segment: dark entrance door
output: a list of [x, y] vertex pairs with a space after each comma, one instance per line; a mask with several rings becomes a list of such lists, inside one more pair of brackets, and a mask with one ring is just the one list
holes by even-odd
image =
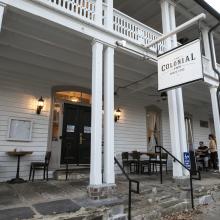
[[61, 160], [61, 164], [64, 164], [68, 159], [68, 163], [77, 165], [84, 164], [90, 164], [90, 150], [91, 128], [91, 108], [89, 107], [80, 106], [69, 104], [64, 104], [63, 130], [62, 135], [62, 141]]

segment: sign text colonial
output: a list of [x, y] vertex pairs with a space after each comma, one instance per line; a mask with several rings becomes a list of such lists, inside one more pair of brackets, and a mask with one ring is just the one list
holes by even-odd
[[158, 90], [165, 90], [171, 88], [180, 86], [184, 84], [192, 82], [203, 79], [202, 59], [201, 55], [200, 40], [196, 40], [186, 45], [180, 47], [162, 55], [158, 59]]

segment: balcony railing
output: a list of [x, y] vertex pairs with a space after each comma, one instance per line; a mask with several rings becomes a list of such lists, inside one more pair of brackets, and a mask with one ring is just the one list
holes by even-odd
[[[158, 32], [149, 27], [134, 19], [119, 11], [115, 9], [114, 8], [113, 17], [113, 28], [114, 32], [127, 39], [136, 42], [137, 44], [146, 45], [150, 43], [152, 41], [156, 39], [162, 35]], [[164, 42], [162, 42], [157, 45], [154, 45], [154, 46], [150, 48], [155, 52], [163, 52], [165, 47]]]
[[220, 64], [217, 64], [217, 68], [220, 73]]
[[[218, 80], [218, 76], [213, 69], [212, 66], [211, 60], [204, 56], [201, 58], [203, 58], [202, 63], [203, 61], [203, 71], [206, 76], [209, 76], [216, 79], [217, 80]], [[217, 68], [220, 72], [220, 64], [217, 64]]]
[[[119, 36], [123, 38], [131, 41], [140, 45], [146, 45], [152, 41], [158, 38], [161, 34], [153, 29], [130, 17], [115, 9], [113, 11], [113, 32]], [[56, 10], [60, 11], [64, 13], [84, 20], [88, 22], [95, 23], [96, 16], [96, 0], [33, 0], [31, 1], [38, 2]], [[164, 52], [164, 42], [162, 42], [150, 48], [153, 52]], [[104, 28], [106, 21], [106, 13], [107, 7], [105, 3], [103, 3], [102, 12], [103, 17], [102, 22]]]
[[31, 0], [46, 5], [56, 10], [61, 11], [70, 15], [72, 15], [76, 17], [81, 18], [88, 21], [94, 21], [95, 19], [95, 0]]

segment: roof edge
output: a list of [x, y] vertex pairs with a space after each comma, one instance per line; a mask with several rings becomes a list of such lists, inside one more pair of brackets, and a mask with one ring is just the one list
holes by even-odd
[[194, 1], [206, 10], [212, 15], [219, 21], [220, 21], [220, 13], [219, 13], [210, 5], [205, 1], [203, 0], [194, 0]]

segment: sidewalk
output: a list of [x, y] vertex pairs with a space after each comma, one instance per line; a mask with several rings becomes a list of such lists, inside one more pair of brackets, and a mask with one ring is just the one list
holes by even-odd
[[[122, 176], [117, 176], [117, 190], [115, 197], [100, 201], [95, 201], [88, 199], [87, 192], [88, 180], [74, 181], [59, 181], [51, 180], [47, 182], [43, 181], [29, 182], [22, 184], [11, 185], [6, 183], [0, 183], [0, 220], [28, 219], [70, 219], [74, 220], [85, 219], [99, 219], [103, 219], [102, 216], [106, 216], [110, 207], [123, 204], [127, 209], [128, 187], [127, 180]], [[141, 219], [160, 219], [161, 216], [191, 208], [189, 187], [179, 186], [172, 181], [171, 174], [167, 175], [164, 174], [164, 183], [162, 186], [159, 181], [159, 175], [154, 175], [148, 176], [149, 175], [131, 176], [139, 180], [141, 193], [137, 195], [132, 193], [132, 220]], [[216, 199], [220, 201], [220, 174], [204, 173], [202, 176], [202, 181], [194, 181], [194, 189], [195, 203], [198, 204], [198, 199], [204, 195], [214, 194]], [[216, 208], [216, 216], [220, 214]]]

